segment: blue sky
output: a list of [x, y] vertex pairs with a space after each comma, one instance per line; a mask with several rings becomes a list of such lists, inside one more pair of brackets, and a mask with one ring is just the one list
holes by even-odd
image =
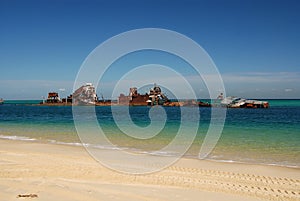
[[[218, 68], [224, 80], [227, 95], [233, 95], [256, 98], [300, 98], [300, 13], [300, 1], [238, 1], [166, 1], [91, 1], [65, 0], [43, 1], [0, 0], [0, 97], [7, 99], [41, 99], [42, 96], [46, 96], [48, 91], [58, 91], [63, 96], [71, 93], [75, 77], [81, 65], [90, 52], [100, 44], [111, 37], [129, 30], [151, 27], [169, 29], [184, 34], [198, 43], [208, 52]], [[200, 98], [205, 98], [205, 93], [199, 93]], [[103, 91], [105, 96], [110, 96], [109, 92]], [[114, 75], [110, 78], [113, 82]]]

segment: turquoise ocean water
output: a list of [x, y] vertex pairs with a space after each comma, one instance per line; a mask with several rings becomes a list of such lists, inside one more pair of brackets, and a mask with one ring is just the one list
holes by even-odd
[[[224, 129], [215, 149], [211, 152], [207, 159], [221, 161], [257, 164], [265, 164], [300, 168], [300, 100], [268, 100], [270, 104], [270, 109], [228, 109]], [[0, 138], [15, 140], [25, 140], [40, 141], [48, 143], [69, 144], [69, 145], [80, 146], [80, 142], [74, 124], [71, 106], [36, 106], [31, 104], [39, 103], [41, 101], [6, 101], [0, 108]], [[95, 107], [97, 119], [106, 136], [113, 144], [123, 148], [144, 152], [156, 152], [167, 156], [174, 153], [160, 153], [159, 150], [173, 140], [179, 128], [181, 115], [180, 108], [174, 107], [164, 107], [167, 115], [167, 120], [165, 125], [159, 134], [150, 139], [144, 140], [138, 140], [126, 135], [119, 130], [112, 116], [111, 108], [109, 106]], [[202, 143], [207, 131], [210, 121], [210, 108], [199, 108], [201, 116], [200, 123], [196, 137], [190, 149], [186, 152], [185, 157], [197, 158]], [[133, 122], [136, 126], [144, 127], [150, 124], [149, 111], [151, 107], [130, 107], [129, 112]], [[100, 148], [109, 149], [114, 147], [101, 146], [101, 141], [96, 145]], [[116, 111], [121, 110], [121, 106], [114, 106]], [[190, 138], [190, 133], [186, 132], [186, 137]]]

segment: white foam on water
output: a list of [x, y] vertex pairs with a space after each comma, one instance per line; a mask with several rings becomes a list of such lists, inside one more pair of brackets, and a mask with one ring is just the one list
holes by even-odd
[[3, 139], [14, 140], [29, 141], [36, 141], [36, 139], [23, 136], [12, 136], [0, 135], [0, 138]]

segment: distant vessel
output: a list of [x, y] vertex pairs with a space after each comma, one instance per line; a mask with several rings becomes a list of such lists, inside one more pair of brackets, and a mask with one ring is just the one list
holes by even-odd
[[1, 97], [0, 101], [0, 105], [1, 105], [5, 102], [4, 101]]
[[240, 98], [241, 97], [230, 96], [221, 100], [221, 106], [232, 108], [267, 108], [269, 107], [269, 103], [266, 101], [253, 100]]

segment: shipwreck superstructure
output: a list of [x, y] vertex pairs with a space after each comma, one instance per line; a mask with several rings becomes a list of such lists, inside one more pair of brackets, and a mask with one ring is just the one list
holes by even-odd
[[57, 103], [61, 102], [61, 100], [58, 93], [56, 92], [50, 92], [49, 91], [48, 96], [46, 100], [46, 103]]
[[61, 99], [58, 93], [56, 92], [49, 92], [48, 95], [47, 99], [40, 104], [53, 105], [94, 105], [98, 102], [98, 98], [96, 93], [95, 88], [92, 83], [85, 83], [87, 84], [83, 85], [76, 90], [75, 91], [75, 92], [66, 97]]
[[146, 105], [152, 105], [150, 106], [157, 105], [163, 105], [168, 102], [169, 102], [169, 100], [166, 95], [163, 94], [160, 87], [155, 84], [154, 83], [154, 87], [150, 89], [149, 93], [143, 94], [138, 93], [138, 91], [136, 87], [134, 87], [130, 88], [129, 93], [129, 95], [120, 94], [119, 98], [118, 99], [118, 104], [121, 105], [141, 105], [139, 106]]
[[150, 89], [149, 95], [149, 99], [147, 101], [148, 105], [163, 105], [168, 102], [169, 102], [169, 100], [166, 95], [162, 93], [161, 88], [155, 84], [154, 85], [153, 89]]
[[147, 94], [142, 94], [144, 95], [139, 94], [136, 87], [131, 87], [129, 91], [129, 95], [127, 96], [121, 93], [118, 99], [118, 104], [121, 105], [146, 105], [148, 104], [147, 101], [149, 99], [149, 95]]
[[73, 104], [78, 105], [95, 105], [98, 99], [95, 89], [95, 88], [92, 83], [86, 83], [86, 84], [77, 89], [72, 95]]

